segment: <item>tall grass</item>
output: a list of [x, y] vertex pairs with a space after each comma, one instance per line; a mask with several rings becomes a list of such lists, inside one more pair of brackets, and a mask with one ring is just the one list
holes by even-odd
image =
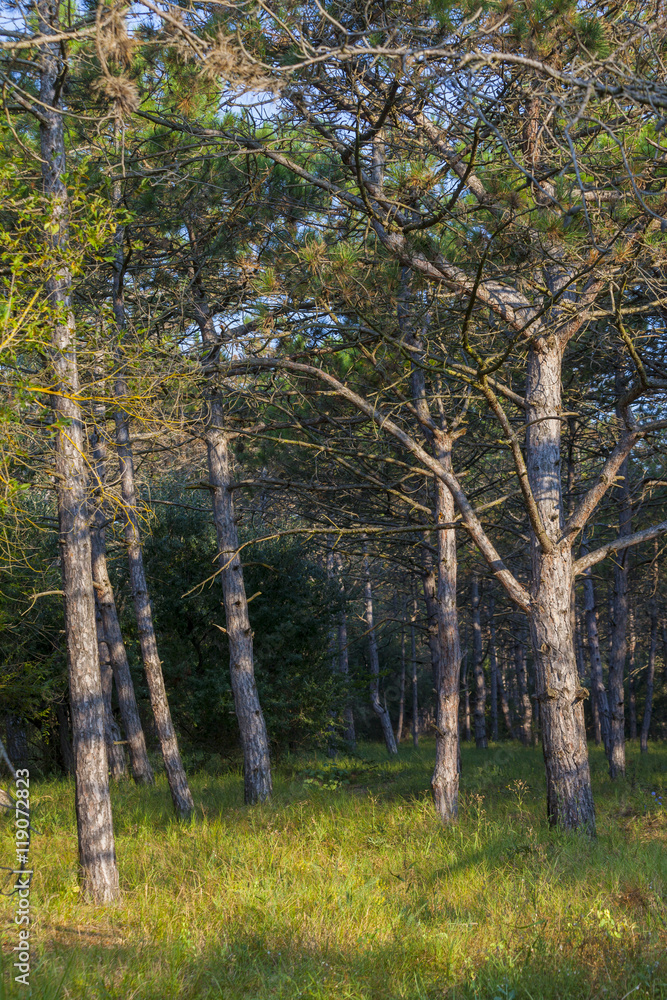
[[[79, 901], [72, 783], [42, 780], [33, 788], [34, 816], [32, 913], [36, 919], [30, 989], [12, 982], [13, 900], [3, 900], [3, 996], [100, 1000], [205, 1000], [289, 1000], [422, 1000], [439, 998], [493, 1000], [667, 998], [667, 815], [657, 798], [667, 791], [667, 747], [656, 747], [644, 758], [631, 746], [627, 780], [611, 784], [600, 751], [591, 749], [599, 832], [596, 841], [547, 829], [544, 814], [544, 773], [539, 751], [501, 743], [485, 751], [463, 746], [462, 815], [458, 828], [441, 829], [433, 814], [428, 787], [434, 748], [426, 739], [418, 749], [401, 747], [398, 759], [389, 761], [379, 747], [365, 747], [354, 758], [293, 757], [277, 768], [274, 801], [266, 807], [244, 808], [239, 774], [192, 776], [198, 819], [187, 826], [174, 820], [165, 779], [148, 791], [125, 783], [113, 790], [116, 839], [123, 894], [122, 906], [101, 910]], [[3, 820], [0, 847], [10, 866], [13, 854], [11, 820]]]

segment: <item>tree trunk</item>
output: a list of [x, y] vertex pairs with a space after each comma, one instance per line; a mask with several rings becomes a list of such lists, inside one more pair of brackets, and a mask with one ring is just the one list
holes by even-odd
[[489, 655], [490, 677], [491, 703], [491, 737], [494, 742], [497, 742], [499, 737], [498, 702], [499, 687], [498, 682], [498, 666], [494, 617], [495, 607], [493, 596], [491, 596], [489, 602]]
[[25, 721], [13, 713], [8, 713], [5, 718], [7, 741], [7, 750], [10, 758], [16, 768], [25, 768], [29, 761], [29, 753], [26, 726]]
[[462, 671], [461, 680], [464, 696], [463, 726], [464, 736], [464, 740], [468, 743], [471, 739], [471, 721], [470, 700], [468, 674], [468, 649], [466, 645], [462, 657]]
[[650, 627], [650, 640], [647, 669], [644, 712], [640, 737], [640, 748], [642, 753], [648, 752], [648, 738], [652, 714], [657, 646], [658, 619], [657, 600], [658, 574], [658, 543], [657, 538], [654, 544], [654, 557], [652, 571], [652, 590], [649, 605]]
[[[601, 737], [607, 756], [609, 756], [610, 736], [610, 726], [609, 707], [606, 689], [604, 685], [597, 619], [597, 612], [594, 586], [591, 569], [587, 568], [583, 575], [584, 610], [586, 623], [590, 665], [590, 675], [591, 697], [597, 716]], [[582, 544], [582, 552], [587, 551]]]
[[397, 754], [397, 748], [388, 711], [381, 703], [379, 695], [379, 661], [374, 624], [373, 599], [367, 544], [364, 540], [363, 551], [364, 589], [365, 617], [368, 634], [368, 646], [370, 673], [370, 682], [369, 686], [371, 705], [381, 724], [387, 750], [389, 754]]
[[414, 583], [413, 585], [413, 610], [410, 630], [411, 646], [411, 670], [412, 692], [412, 730], [413, 746], [418, 747], [419, 727], [418, 702], [418, 676], [416, 646], [416, 621], [418, 610], [416, 597], [414, 595]]
[[[455, 528], [437, 530], [438, 547], [437, 570], [437, 603], [440, 670], [436, 694], [436, 759], [431, 784], [436, 810], [443, 824], [455, 823], [458, 818], [460, 758], [459, 727], [458, 723], [460, 691], [461, 661], [456, 594], [457, 580], [457, 558]], [[455, 508], [452, 493], [439, 479], [436, 486], [435, 524], [454, 522]], [[452, 440], [450, 435], [438, 430], [434, 443], [435, 455], [444, 467], [451, 470], [451, 458]]]
[[[116, 900], [120, 893], [116, 861], [103, 720], [101, 681], [98, 658], [90, 538], [87, 516], [85, 437], [80, 405], [75, 323], [70, 301], [72, 278], [66, 263], [69, 219], [68, 193], [64, 180], [66, 165], [60, 90], [65, 71], [60, 41], [40, 45], [40, 146], [44, 192], [50, 205], [51, 245], [56, 266], [45, 287], [54, 312], [50, 359], [56, 377], [52, 402], [57, 430], [55, 438], [55, 475], [59, 524], [59, 536], [76, 782], [76, 804], [79, 857], [84, 897], [100, 904]], [[37, 0], [37, 32], [46, 36], [59, 32], [58, 7], [52, 0]]]
[[[194, 803], [183, 765], [169, 707], [159, 655], [145, 573], [137, 512], [133, 453], [127, 415], [119, 406], [115, 413], [116, 442], [120, 471], [121, 492], [123, 501], [124, 531], [128, 557], [130, 585], [137, 623], [141, 651], [151, 704], [170, 790], [175, 810], [180, 818], [189, 818], [194, 810]], [[114, 264], [113, 305], [119, 339], [124, 332], [125, 316], [123, 293], [123, 229], [119, 227], [116, 234], [117, 251]], [[123, 372], [119, 345], [117, 354], [118, 368], [114, 388], [116, 399], [120, 402], [128, 397], [128, 389]]]
[[488, 743], [486, 731], [486, 686], [483, 665], [483, 650], [481, 624], [479, 578], [477, 573], [473, 571], [471, 585], [471, 607], [473, 642], [473, 676], [475, 687], [474, 712], [474, 720], [475, 742], [477, 748], [488, 748]]
[[511, 739], [517, 739], [513, 723], [511, 710], [508, 696], [506, 680], [507, 669], [506, 664], [506, 656], [504, 651], [501, 656], [498, 673], [498, 684], [502, 713], [507, 733]]
[[430, 533], [428, 533], [422, 546], [423, 586], [425, 603], [427, 615], [428, 641], [431, 660], [433, 687], [436, 697], [439, 688], [440, 664], [440, 651], [438, 631], [437, 586], [437, 579], [430, 547]]
[[[630, 557], [630, 548], [617, 554], [614, 564], [614, 585], [611, 630], [612, 637], [608, 685], [608, 694], [610, 718], [609, 761], [610, 777], [615, 778], [625, 774], [625, 725], [624, 702], [624, 680], [627, 650], [628, 598], [628, 572]], [[618, 470], [623, 479], [617, 488], [619, 500], [619, 538], [632, 533], [629, 481], [629, 464], [627, 458]]]
[[[257, 689], [254, 668], [253, 635], [250, 620], [242, 564], [238, 551], [239, 545], [237, 523], [231, 489], [232, 467], [228, 438], [224, 426], [224, 411], [220, 394], [214, 387], [208, 397], [205, 435], [206, 439], [210, 490], [217, 536], [218, 552], [229, 647], [231, 682], [244, 762], [244, 797], [247, 805], [270, 799], [273, 790], [268, 735]], [[218, 342], [211, 313], [201, 288], [195, 282], [195, 311], [205, 353], [215, 352]], [[190, 233], [191, 245], [196, 249], [194, 234]]]
[[396, 734], [396, 741], [398, 745], [401, 742], [403, 734], [405, 699], [406, 664], [405, 647], [405, 632], [404, 623], [402, 623], [401, 634], [401, 666], [399, 688], [399, 710]]
[[[532, 707], [528, 687], [528, 682], [525, 644], [520, 637], [514, 642], [514, 660], [521, 711], [520, 715], [519, 736], [522, 743], [527, 746], [531, 744], [532, 732]], [[520, 623], [516, 624], [520, 630]]]
[[131, 768], [134, 781], [138, 784], [152, 784], [154, 780], [153, 772], [148, 758], [144, 734], [137, 705], [134, 688], [107, 565], [104, 510], [102, 504], [106, 478], [107, 453], [103, 427], [104, 406], [97, 415], [97, 425], [91, 437], [91, 446], [93, 469], [99, 494], [91, 525], [91, 553], [93, 582], [108, 656], [115, 683], [122, 725], [129, 751]]
[[595, 816], [588, 759], [581, 688], [578, 679], [572, 632], [571, 598], [574, 575], [570, 540], [560, 538], [564, 524], [560, 481], [561, 393], [562, 348], [556, 337], [548, 334], [532, 345], [529, 353], [526, 387], [526, 451], [529, 482], [547, 542], [531, 530], [532, 578], [530, 626], [547, 782], [547, 812], [550, 823], [566, 829], [582, 829], [595, 834]]
[[[356, 739], [353, 710], [350, 702], [349, 681], [349, 665], [346, 609], [342, 605], [339, 613], [338, 630], [339, 669], [345, 683], [345, 704], [343, 710], [344, 732], [344, 738], [351, 749], [355, 746]], [[344, 587], [342, 555], [335, 552], [335, 563], [341, 603], [343, 603], [345, 594]]]
[[628, 675], [629, 697], [629, 728], [631, 740], [636, 740], [638, 735], [637, 726], [636, 695], [635, 668], [636, 636], [635, 630], [634, 613], [631, 612], [629, 618], [628, 655]]
[[65, 770], [68, 775], [74, 775], [75, 771], [74, 764], [74, 760], [69, 733], [69, 715], [67, 707], [63, 702], [57, 701], [54, 704], [58, 731], [59, 747], [63, 765]]
[[126, 775], [126, 765], [124, 751], [120, 741], [120, 732], [113, 715], [112, 700], [113, 673], [110, 661], [110, 657], [103, 626], [101, 613], [98, 608], [96, 620], [98, 647], [103, 704], [105, 737], [109, 770], [111, 776], [114, 780], [118, 780]]

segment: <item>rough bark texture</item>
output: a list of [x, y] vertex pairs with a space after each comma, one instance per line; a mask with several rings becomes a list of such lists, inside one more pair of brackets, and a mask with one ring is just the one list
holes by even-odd
[[658, 584], [658, 545], [656, 540], [655, 545], [652, 578], [652, 591], [649, 606], [650, 628], [650, 641], [646, 676], [645, 703], [640, 738], [640, 748], [643, 753], [648, 751], [648, 739], [652, 714], [658, 634], [658, 613], [656, 596]]
[[418, 682], [417, 656], [416, 649], [416, 622], [418, 611], [416, 597], [413, 597], [413, 605], [410, 631], [411, 649], [411, 671], [412, 693], [412, 730], [413, 746], [418, 747], [419, 729]]
[[364, 575], [364, 594], [365, 616], [368, 635], [368, 649], [370, 673], [370, 681], [369, 685], [371, 705], [374, 712], [379, 718], [387, 750], [390, 755], [398, 752], [389, 714], [386, 707], [382, 705], [379, 695], [379, 659], [374, 624], [373, 600], [369, 561], [366, 543], [364, 543], [363, 567]]
[[110, 775], [113, 779], [118, 780], [126, 775], [126, 764], [124, 751], [121, 742], [120, 731], [114, 719], [112, 705], [113, 672], [110, 661], [109, 651], [104, 632], [101, 614], [98, 608], [96, 616], [97, 638], [104, 712], [105, 739], [107, 750], [107, 757]]
[[548, 547], [531, 531], [532, 581], [530, 625], [547, 781], [547, 812], [550, 823], [566, 829], [582, 829], [594, 834], [595, 816], [587, 751], [582, 692], [578, 679], [572, 632], [571, 595], [574, 576], [571, 546], [561, 535], [564, 524], [560, 483], [561, 389], [562, 349], [557, 337], [543, 336], [531, 349], [528, 361], [526, 391], [526, 451], [529, 482], [548, 542]]
[[122, 725], [129, 752], [132, 775], [136, 784], [153, 784], [154, 778], [147, 752], [145, 738], [136, 700], [135, 691], [107, 567], [105, 541], [98, 531], [92, 533], [92, 560], [94, 584], [115, 683]]
[[[45, 287], [53, 311], [50, 359], [56, 380], [52, 403], [58, 427], [55, 438], [55, 477], [58, 509], [60, 551], [76, 783], [76, 805], [79, 859], [84, 897], [99, 903], [108, 903], [120, 897], [108, 779], [101, 683], [98, 658], [90, 538], [87, 517], [85, 434], [78, 399], [79, 384], [74, 317], [70, 306], [71, 276], [66, 264], [56, 266]], [[61, 43], [55, 42], [40, 46], [40, 146], [44, 192], [50, 204], [54, 261], [65, 255], [68, 239], [68, 196], [63, 177], [66, 169], [63, 124], [60, 107], [63, 72]], [[37, 0], [38, 33], [48, 35], [58, 31], [58, 7], [52, 0]]]
[[[129, 421], [124, 410], [119, 407], [115, 413], [116, 440], [120, 471], [121, 490], [123, 501], [124, 533], [129, 565], [129, 576], [141, 651], [151, 704], [170, 790], [175, 810], [179, 818], [188, 818], [194, 810], [194, 804], [181, 758], [177, 739], [170, 712], [159, 655], [144, 567], [137, 511], [133, 453], [130, 437]], [[114, 266], [113, 305], [118, 333], [122, 335], [125, 324], [122, 278], [123, 268], [122, 228], [116, 233], [117, 251]], [[116, 399], [121, 402], [128, 394], [119, 346], [117, 355], [118, 369], [114, 387]]]
[[[208, 396], [205, 433], [207, 450], [209, 480], [218, 547], [218, 555], [229, 646], [231, 682], [244, 762], [244, 796], [246, 805], [268, 800], [273, 792], [268, 735], [257, 689], [254, 670], [253, 638], [241, 560], [237, 550], [239, 546], [237, 523], [231, 489], [232, 469], [228, 438], [225, 431], [223, 406], [220, 394], [214, 387]], [[206, 355], [215, 350], [218, 340], [209, 308], [202, 290], [195, 282], [194, 295], [195, 314], [199, 326]], [[197, 246], [191, 233], [193, 249]]]
[[[608, 695], [610, 719], [609, 742], [609, 761], [610, 777], [615, 778], [625, 774], [625, 736], [624, 681], [627, 651], [628, 597], [628, 571], [631, 551], [627, 549], [618, 553], [614, 563], [614, 588], [612, 600], [611, 645], [608, 685]], [[626, 458], [619, 470], [619, 476], [623, 477], [617, 488], [619, 512], [619, 537], [630, 535], [632, 531], [629, 480], [629, 464]]]
[[486, 748], [488, 744], [486, 729], [486, 686], [483, 665], [483, 652], [480, 601], [479, 576], [473, 572], [471, 582], [471, 608], [472, 630], [473, 666], [473, 676], [475, 693], [474, 704], [474, 722], [475, 742], [477, 748]]
[[[458, 820], [459, 788], [459, 695], [461, 660], [456, 596], [457, 572], [456, 538], [454, 528], [437, 531], [438, 546], [437, 569], [437, 605], [440, 671], [436, 694], [436, 758], [431, 784], [436, 810], [442, 822], [447, 825]], [[455, 521], [455, 506], [452, 494], [442, 482], [438, 481], [436, 485], [435, 523]], [[451, 437], [444, 432], [438, 432], [434, 445], [435, 455], [446, 468], [451, 468]]]
[[[344, 680], [345, 687], [346, 701], [343, 708], [344, 738], [351, 748], [355, 747], [356, 739], [353, 710], [349, 698], [349, 664], [347, 626], [347, 618], [344, 605], [339, 612], [338, 631], [339, 665], [339, 670]], [[345, 595], [343, 572], [343, 563], [341, 553], [335, 553], [335, 564], [341, 601], [343, 605]]]
[[[136, 496], [134, 482], [134, 466], [127, 419], [121, 411], [116, 412], [116, 432], [125, 523], [125, 539], [128, 557], [130, 585], [137, 623], [140, 646], [152, 709], [170, 790], [175, 810], [179, 818], [188, 818], [194, 810], [194, 804], [181, 758], [167, 697], [152, 616], [152, 610], [146, 581], [138, 522]], [[119, 378], [116, 391], [119, 397], [126, 396], [126, 386]]]
[[489, 601], [489, 657], [490, 679], [491, 714], [491, 737], [493, 741], [497, 741], [499, 737], [498, 698], [499, 691], [498, 680], [498, 666], [494, 617], [495, 603], [492, 596]]
[[[134, 688], [107, 566], [104, 511], [102, 506], [106, 475], [107, 450], [103, 429], [105, 416], [103, 406], [97, 414], [97, 425], [91, 437], [91, 454], [98, 495], [91, 525], [91, 552], [93, 581], [105, 644], [109, 662], [115, 683], [121, 719], [129, 752], [132, 774], [136, 784], [152, 784], [154, 779], [147, 752], [144, 734], [137, 706]], [[110, 761], [112, 773], [115, 765]]]

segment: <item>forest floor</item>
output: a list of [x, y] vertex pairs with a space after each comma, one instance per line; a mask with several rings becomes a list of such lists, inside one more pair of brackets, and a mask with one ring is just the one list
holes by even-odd
[[[354, 758], [291, 756], [275, 769], [275, 798], [270, 806], [243, 808], [240, 774], [195, 774], [191, 780], [199, 818], [187, 826], [174, 821], [164, 776], [149, 791], [124, 783], [112, 791], [123, 904], [106, 910], [81, 904], [77, 887], [73, 784], [64, 780], [38, 780], [31, 789], [36, 827], [30, 858], [35, 871], [30, 903], [34, 920], [30, 988], [13, 982], [15, 898], [1, 900], [3, 974], [0, 997], [92, 1000], [296, 1000], [429, 1000], [440, 997], [455, 1000], [614, 1000], [667, 997], [667, 807], [667, 745], [652, 746], [647, 756], [630, 744], [628, 778], [614, 785], [607, 779], [603, 753], [591, 747], [598, 825], [597, 840], [549, 830], [545, 821], [544, 773], [540, 751], [500, 743], [483, 752], [464, 744], [461, 821], [455, 829], [440, 828], [428, 794], [434, 742], [424, 739], [417, 750], [402, 744], [398, 759], [389, 761], [379, 746], [362, 747]], [[14, 855], [12, 818], [5, 818], [0, 833], [0, 861], [10, 866]]]

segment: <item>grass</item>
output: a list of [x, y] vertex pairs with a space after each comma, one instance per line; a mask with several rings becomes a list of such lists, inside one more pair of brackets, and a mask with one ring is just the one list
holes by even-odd
[[[12, 982], [9, 965], [15, 940], [14, 900], [2, 900], [3, 997], [78, 998], [89, 1000], [295, 1000], [436, 1000], [501, 1000], [667, 998], [667, 814], [658, 799], [667, 789], [667, 745], [654, 746], [646, 758], [630, 745], [628, 779], [612, 785], [600, 750], [591, 748], [599, 831], [596, 841], [548, 830], [544, 818], [544, 772], [539, 751], [500, 743], [483, 752], [464, 745], [460, 826], [444, 831], [435, 820], [428, 791], [434, 744], [426, 739], [417, 750], [402, 746], [397, 760], [389, 761], [379, 747], [363, 747], [355, 758], [292, 757], [277, 769], [273, 804], [253, 809], [243, 808], [240, 775], [194, 775], [191, 781], [200, 817], [190, 826], [174, 821], [164, 777], [149, 791], [124, 783], [113, 791], [116, 838], [124, 904], [103, 910], [79, 902], [72, 783], [42, 780], [33, 788], [34, 816], [32, 911], [35, 918], [30, 988]], [[3, 820], [0, 845], [9, 865], [13, 854], [11, 820]]]

